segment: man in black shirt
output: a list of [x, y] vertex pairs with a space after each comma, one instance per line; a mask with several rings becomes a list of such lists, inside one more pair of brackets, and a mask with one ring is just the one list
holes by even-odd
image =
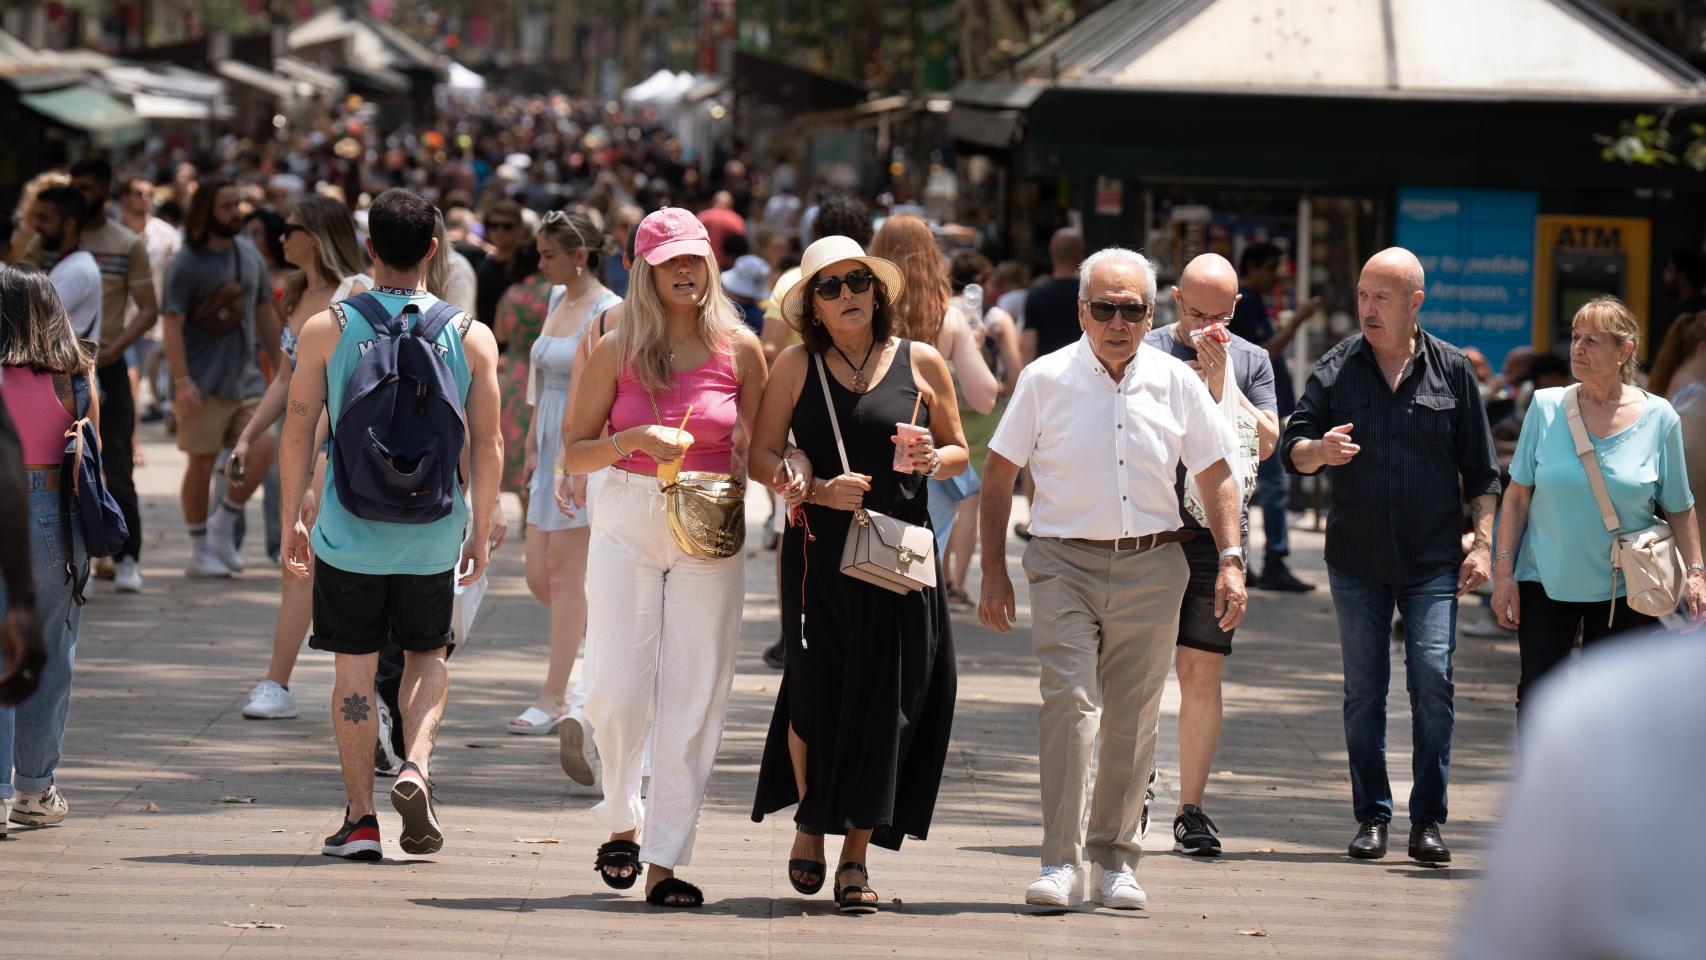
[[[1240, 258], [1239, 300], [1228, 328], [1232, 333], [1258, 345], [1268, 352], [1273, 370], [1278, 416], [1282, 424], [1291, 415], [1295, 405], [1294, 387], [1284, 353], [1300, 327], [1319, 307], [1319, 297], [1304, 303], [1284, 323], [1277, 323], [1269, 315], [1262, 292], [1274, 288], [1282, 256], [1280, 248], [1265, 242], [1248, 245]], [[1316, 587], [1295, 577], [1285, 562], [1290, 553], [1287, 508], [1289, 485], [1277, 456], [1271, 456], [1260, 464], [1254, 501], [1262, 508], [1264, 532], [1264, 558], [1261, 572], [1249, 583], [1254, 588], [1288, 592], [1309, 592]]]
[[509, 267], [517, 250], [527, 238], [520, 205], [505, 197], [491, 204], [484, 217], [485, 238], [491, 249], [491, 254], [476, 266], [477, 290], [476, 319], [490, 327], [494, 326], [498, 302], [514, 281]]
[[[1474, 372], [1463, 352], [1418, 328], [1418, 313], [1424, 299], [1423, 267], [1410, 251], [1390, 247], [1366, 263], [1356, 288], [1361, 331], [1337, 345], [1318, 361], [1281, 443], [1282, 461], [1292, 472], [1309, 475], [1330, 467], [1331, 499], [1325, 554], [1339, 628], [1344, 672], [1344, 719], [1358, 832], [1348, 851], [1353, 858], [1374, 859], [1385, 856], [1393, 802], [1386, 769], [1386, 700], [1390, 670], [1388, 643], [1394, 606], [1402, 616], [1413, 721], [1413, 785], [1409, 805], [1411, 858], [1430, 863], [1449, 862], [1450, 854], [1438, 832], [1447, 815], [1446, 797], [1454, 716], [1451, 656], [1454, 648], [1458, 599], [1487, 580], [1491, 568], [1490, 541], [1500, 484], [1491, 436]], [[1465, 558], [1460, 535], [1465, 500], [1470, 504], [1474, 542]]]
[[1078, 313], [1079, 283], [1077, 271], [1084, 257], [1084, 242], [1080, 231], [1070, 228], [1062, 228], [1054, 233], [1050, 242], [1052, 275], [1028, 291], [1025, 303], [1025, 327], [1021, 336], [1021, 349], [1026, 363], [1077, 342], [1081, 335]]

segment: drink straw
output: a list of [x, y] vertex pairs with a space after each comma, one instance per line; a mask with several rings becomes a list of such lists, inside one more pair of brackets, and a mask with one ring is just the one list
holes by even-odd
[[694, 405], [689, 405], [677, 430], [685, 431], [685, 427], [694, 409]]
[[916, 426], [916, 418], [922, 399], [922, 393], [915, 394], [915, 403], [909, 421], [909, 425]]

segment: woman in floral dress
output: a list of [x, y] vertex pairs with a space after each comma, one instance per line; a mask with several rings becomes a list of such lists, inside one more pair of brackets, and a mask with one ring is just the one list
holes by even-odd
[[505, 444], [502, 489], [516, 492], [526, 503], [527, 486], [523, 478], [528, 433], [532, 410], [527, 401], [529, 380], [529, 358], [532, 347], [542, 330], [547, 316], [551, 284], [539, 271], [539, 258], [536, 247], [531, 242], [517, 250], [510, 267], [518, 278], [500, 299], [496, 312], [493, 332], [503, 351], [500, 361], [501, 426]]

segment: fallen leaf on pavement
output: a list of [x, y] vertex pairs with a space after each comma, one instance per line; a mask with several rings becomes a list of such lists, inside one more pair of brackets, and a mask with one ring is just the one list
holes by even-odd
[[149, 813], [158, 813], [160, 809], [154, 801], [148, 801], [140, 810], [140, 812]]
[[1271, 854], [1275, 853], [1275, 849], [1271, 847], [1265, 848], [1258, 848], [1251, 851], [1252, 853], [1259, 854]]
[[1237, 932], [1242, 935], [1253, 937], [1267, 937], [1266, 931], [1261, 929], [1241, 929]]
[[518, 836], [514, 838], [515, 842], [526, 844], [558, 844], [561, 842], [556, 838], [524, 838]]
[[229, 928], [242, 929], [283, 929], [285, 925], [274, 923], [254, 921], [240, 923], [233, 923], [228, 921], [223, 924]]
[[225, 795], [215, 802], [223, 804], [256, 804], [257, 798], [253, 796], [239, 796]]

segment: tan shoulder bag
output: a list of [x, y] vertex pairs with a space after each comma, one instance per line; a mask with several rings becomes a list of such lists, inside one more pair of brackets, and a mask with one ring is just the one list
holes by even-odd
[[1566, 417], [1576, 451], [1582, 462], [1599, 507], [1603, 524], [1613, 539], [1611, 554], [1612, 591], [1614, 600], [1619, 572], [1625, 581], [1627, 605], [1636, 612], [1655, 617], [1674, 612], [1684, 593], [1686, 577], [1685, 563], [1674, 539], [1672, 528], [1665, 520], [1656, 518], [1654, 524], [1639, 531], [1620, 533], [1621, 525], [1609, 495], [1592, 441], [1583, 423], [1579, 401], [1579, 384], [1565, 389], [1564, 402]]
[[[929, 528], [907, 522], [864, 508], [854, 511], [845, 543], [840, 568], [848, 576], [901, 595], [936, 587], [935, 536]], [[844, 473], [852, 473], [828, 384], [828, 374], [820, 353], [814, 357]]]

